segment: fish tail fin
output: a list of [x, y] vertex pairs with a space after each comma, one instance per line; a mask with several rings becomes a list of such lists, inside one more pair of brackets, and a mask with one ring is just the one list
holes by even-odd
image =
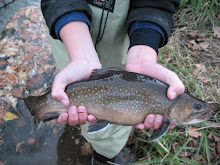
[[33, 115], [34, 117], [35, 113], [35, 108], [36, 106], [35, 105], [37, 101], [37, 97], [35, 96], [30, 96], [26, 98], [23, 98], [23, 100], [26, 106], [30, 112], [32, 116]]

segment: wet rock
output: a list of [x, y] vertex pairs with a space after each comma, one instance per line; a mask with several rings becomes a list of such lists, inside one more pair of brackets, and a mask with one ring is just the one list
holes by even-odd
[[16, 0], [1, 0], [0, 3], [0, 8], [6, 7], [7, 5], [12, 3]]

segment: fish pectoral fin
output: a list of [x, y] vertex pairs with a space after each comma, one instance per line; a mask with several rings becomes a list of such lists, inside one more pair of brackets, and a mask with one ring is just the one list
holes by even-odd
[[148, 141], [153, 142], [158, 140], [162, 137], [167, 133], [169, 129], [170, 123], [169, 121], [164, 121], [160, 127], [160, 128], [154, 131], [152, 135], [148, 140]]
[[109, 127], [110, 125], [109, 121], [105, 120], [98, 120], [93, 123], [90, 123], [89, 127], [88, 128], [88, 134], [93, 134], [103, 131]]
[[59, 117], [60, 113], [53, 113], [49, 115], [45, 117], [44, 117], [41, 119], [40, 119], [35, 115], [34, 119], [35, 123], [36, 127], [37, 125], [37, 130], [39, 130], [42, 124], [43, 123], [51, 120], [56, 119]]

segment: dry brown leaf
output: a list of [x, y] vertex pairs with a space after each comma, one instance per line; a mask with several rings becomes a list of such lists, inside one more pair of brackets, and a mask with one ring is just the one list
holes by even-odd
[[19, 148], [24, 144], [24, 141], [21, 142], [16, 145], [16, 152], [19, 152]]
[[8, 104], [11, 105], [12, 105], [13, 108], [16, 109], [17, 102], [17, 98], [16, 98], [12, 96], [10, 95], [12, 94], [7, 94], [5, 97]]
[[92, 151], [92, 147], [91, 147], [90, 143], [86, 142], [85, 143], [81, 148], [81, 150], [82, 154], [87, 156], [91, 155]]
[[12, 82], [15, 83], [17, 82], [17, 80], [14, 74], [10, 73], [12, 74], [8, 74], [5, 76], [7, 80]]
[[191, 40], [189, 43], [191, 44], [191, 48], [194, 50], [199, 50], [200, 48], [199, 44], [196, 43], [195, 40]]
[[77, 146], [80, 142], [79, 139], [77, 139], [74, 141]]
[[188, 130], [188, 132], [189, 136], [197, 138], [201, 136], [201, 132], [198, 130], [196, 130], [197, 128], [190, 126]]
[[22, 91], [21, 91], [17, 88], [13, 88], [11, 92], [13, 94], [11, 95], [19, 98], [22, 98]]
[[29, 138], [27, 142], [29, 144], [34, 144], [35, 142], [35, 138]]
[[210, 80], [212, 79], [205, 78], [202, 80], [204, 84], [206, 84], [212, 81]]
[[4, 107], [0, 107], [0, 119], [3, 119], [5, 112], [6, 114], [6, 109]]
[[199, 43], [199, 46], [204, 49], [207, 49], [209, 47], [209, 43], [207, 42], [203, 42]]
[[54, 129], [53, 127], [53, 134], [57, 134], [58, 132], [58, 130], [56, 126]]
[[214, 36], [218, 38], [220, 38], [220, 26], [216, 26], [214, 29]]
[[198, 31], [194, 30], [195, 31], [191, 31], [189, 34], [191, 38], [196, 39], [198, 38]]

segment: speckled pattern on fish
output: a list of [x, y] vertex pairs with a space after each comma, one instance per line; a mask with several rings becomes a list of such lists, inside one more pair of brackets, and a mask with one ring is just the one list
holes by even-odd
[[[182, 95], [176, 99], [170, 101], [167, 97], [167, 93], [168, 85], [160, 81], [139, 73], [127, 72], [118, 68], [109, 68], [105, 69], [94, 70], [89, 79], [73, 83], [66, 87], [66, 92], [70, 100], [70, 105], [83, 106], [87, 108], [89, 114], [92, 114], [102, 120], [107, 120], [113, 123], [125, 125], [134, 125], [143, 121], [147, 114], [161, 114], [167, 116], [172, 119], [175, 124], [186, 122], [188, 117], [194, 113], [197, 113], [197, 109], [193, 108], [195, 104], [201, 104], [200, 115], [204, 114], [208, 111], [207, 108], [206, 103], [201, 102], [185, 94]], [[51, 98], [50, 91], [46, 94], [38, 97], [28, 97], [25, 102], [31, 112], [36, 115], [41, 119], [49, 113], [60, 113], [66, 111], [68, 109], [58, 102]], [[181, 114], [181, 117], [176, 115]]]

